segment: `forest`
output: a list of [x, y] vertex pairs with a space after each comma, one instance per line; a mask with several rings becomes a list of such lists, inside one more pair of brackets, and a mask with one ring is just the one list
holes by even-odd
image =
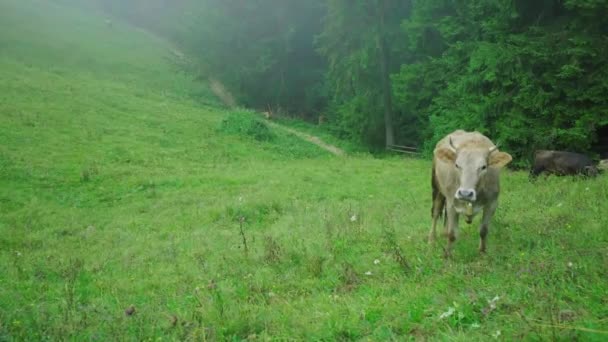
[[526, 166], [535, 149], [562, 149], [590, 153], [597, 157], [608, 136], [608, 16], [608, 2], [601, 0], [466, 0], [342, 0], [170, 1], [127, 1], [102, 0], [105, 9], [164, 35], [197, 58], [197, 72], [220, 79], [248, 107], [272, 111], [311, 122], [318, 122], [320, 117], [334, 135], [378, 149], [394, 144], [416, 146], [428, 153], [440, 137], [457, 128], [479, 131], [490, 136], [514, 155], [514, 166]]

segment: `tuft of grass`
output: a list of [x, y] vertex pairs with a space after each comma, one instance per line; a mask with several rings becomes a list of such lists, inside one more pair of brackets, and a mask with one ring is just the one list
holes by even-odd
[[261, 119], [254, 116], [253, 112], [242, 110], [229, 113], [229, 115], [224, 119], [223, 119], [218, 131], [225, 133], [246, 136], [250, 137], [258, 141], [271, 141], [276, 139], [276, 135], [271, 130], [266, 123], [264, 123]]
[[488, 256], [477, 255], [479, 217], [470, 226], [462, 223], [453, 261], [443, 260], [441, 245], [430, 246], [425, 242], [430, 225], [430, 161], [392, 157], [376, 159], [368, 155], [335, 158], [311, 144], [269, 128], [273, 139], [259, 140], [245, 131], [228, 132], [218, 129], [227, 117], [237, 124], [249, 120], [248, 113], [221, 110], [207, 105], [216, 99], [193, 96], [200, 88], [183, 75], [176, 74], [164, 57], [166, 46], [146, 34], [117, 24], [109, 31], [102, 18], [48, 2], [11, 0], [0, 3], [0, 42], [10, 42], [0, 55], [0, 306], [0, 340], [287, 340], [485, 340], [500, 339], [604, 341], [608, 330], [608, 248], [608, 230], [605, 223], [608, 176], [589, 179], [549, 177], [530, 184], [524, 172], [504, 171], [499, 209], [490, 227]]

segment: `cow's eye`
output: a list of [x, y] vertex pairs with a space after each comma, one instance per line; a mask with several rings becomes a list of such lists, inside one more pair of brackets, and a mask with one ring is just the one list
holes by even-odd
[[460, 169], [460, 168], [459, 164], [455, 163], [455, 167], [458, 169]]
[[487, 169], [487, 165], [483, 165], [481, 168], [481, 170], [486, 170]]

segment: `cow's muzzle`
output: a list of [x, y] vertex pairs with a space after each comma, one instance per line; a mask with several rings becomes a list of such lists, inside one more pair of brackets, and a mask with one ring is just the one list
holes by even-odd
[[465, 189], [461, 188], [459, 189], [458, 189], [455, 195], [455, 198], [461, 200], [470, 202], [474, 202], [476, 199], [476, 191], [473, 189]]

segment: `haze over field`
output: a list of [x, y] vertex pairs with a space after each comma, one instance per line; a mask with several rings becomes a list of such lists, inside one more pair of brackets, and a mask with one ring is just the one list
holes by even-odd
[[[586, 1], [502, 2], [479, 0], [458, 4], [449, 2], [367, 1], [147, 1], [3, 0], [0, 11], [0, 341], [81, 340], [488, 340], [499, 339], [604, 341], [608, 334], [608, 177], [542, 177], [530, 183], [527, 169], [534, 148], [569, 148], [601, 159], [608, 120], [605, 92], [604, 4]], [[447, 240], [440, 232], [436, 245], [426, 242], [431, 224], [431, 150], [437, 140], [457, 128], [481, 130], [514, 156], [512, 166], [502, 172], [499, 207], [490, 227], [487, 255], [478, 254], [480, 217], [469, 226], [462, 220], [452, 259], [443, 258]], [[385, 144], [417, 146], [419, 155], [389, 154]]]

